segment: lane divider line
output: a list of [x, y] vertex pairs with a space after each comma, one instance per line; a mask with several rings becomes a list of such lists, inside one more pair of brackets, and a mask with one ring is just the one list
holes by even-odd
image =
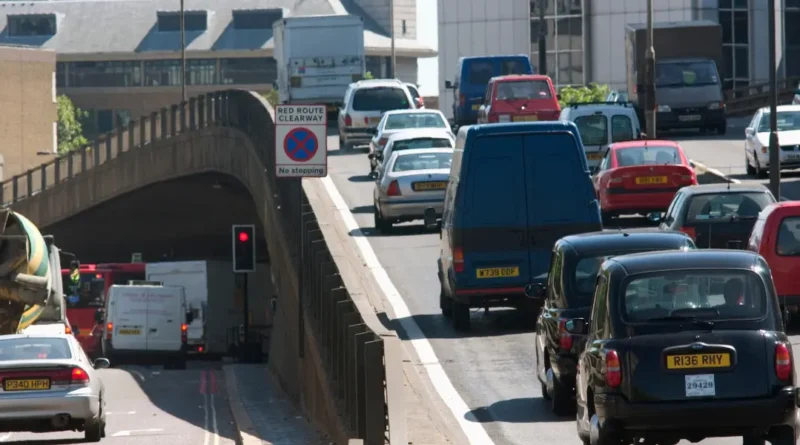
[[691, 160], [689, 161], [694, 163], [696, 173], [701, 174], [709, 174], [726, 179], [732, 183], [739, 184], [742, 182], [737, 179], [731, 178], [720, 171], [719, 170], [708, 167], [704, 164], [696, 161]]
[[396, 319], [412, 340], [408, 340], [414, 348], [434, 388], [441, 399], [449, 409], [471, 445], [496, 445], [481, 423], [473, 422], [466, 419], [465, 415], [470, 412], [470, 408], [460, 395], [447, 375], [434, 351], [433, 347], [411, 315], [407, 305], [379, 261], [367, 238], [361, 230], [347, 204], [330, 177], [328, 176], [320, 179], [333, 204], [338, 211], [348, 231], [353, 234], [353, 238], [365, 264], [370, 271], [393, 309]]

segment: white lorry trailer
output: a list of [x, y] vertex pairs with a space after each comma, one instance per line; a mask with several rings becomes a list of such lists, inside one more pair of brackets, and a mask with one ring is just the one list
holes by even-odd
[[280, 104], [327, 104], [329, 114], [337, 112], [349, 84], [364, 78], [365, 72], [364, 26], [362, 17], [353, 15], [290, 16], [277, 21], [273, 24], [274, 56], [277, 62], [277, 86]]
[[206, 309], [208, 301], [208, 291], [207, 280], [208, 274], [206, 261], [184, 261], [180, 262], [169, 262], [147, 263], [146, 268], [146, 281], [160, 282], [165, 286], [180, 287], [184, 289], [186, 299], [187, 311], [192, 314], [192, 322], [188, 324], [187, 339], [187, 346], [190, 352], [206, 352], [206, 336], [205, 329]]

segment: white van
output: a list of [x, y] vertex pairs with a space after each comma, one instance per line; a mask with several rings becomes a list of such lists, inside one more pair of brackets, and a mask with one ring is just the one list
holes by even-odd
[[187, 332], [191, 316], [187, 312], [187, 306], [183, 288], [147, 284], [149, 285], [114, 285], [110, 287], [106, 301], [106, 323], [102, 345], [103, 355], [112, 361], [121, 357], [147, 356], [149, 358], [163, 358], [166, 368], [186, 369], [186, 354]]
[[585, 150], [589, 167], [594, 168], [600, 163], [608, 145], [615, 142], [620, 142], [642, 138], [641, 126], [634, 107], [631, 103], [623, 102], [603, 102], [601, 103], [581, 103], [568, 105], [562, 108], [559, 120], [574, 122], [578, 128]]

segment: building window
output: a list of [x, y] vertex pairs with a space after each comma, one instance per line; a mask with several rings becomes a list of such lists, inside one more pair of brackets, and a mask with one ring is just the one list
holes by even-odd
[[186, 73], [187, 71], [187, 85], [212, 85], [217, 83], [216, 73], [217, 63], [217, 59], [189, 59], [187, 62]]
[[786, 8], [784, 12], [784, 41], [786, 46], [784, 59], [786, 66], [786, 76], [791, 77], [800, 76], [800, 26], [789, 25], [800, 23], [800, 0], [786, 0]]
[[[205, 31], [207, 28], [207, 11], [184, 11], [184, 27], [185, 31]], [[173, 32], [180, 31], [180, 12], [157, 12], [158, 32]]]
[[39, 15], [8, 15], [8, 32], [9, 36], [16, 37], [45, 36], [51, 36], [55, 35], [57, 30], [56, 19], [55, 14], [43, 14]]
[[748, 0], [720, 0], [719, 5], [719, 22], [722, 28], [723, 54], [723, 65], [720, 69], [723, 80], [723, 87], [727, 89], [748, 86], [750, 77], [749, 40], [749, 17]]
[[57, 62], [56, 67], [56, 87], [66, 87], [66, 63], [62, 62]]
[[[534, 64], [538, 64], [538, 43], [540, 30], [544, 30], [546, 44], [547, 68], [547, 73], [553, 80], [557, 87], [572, 85], [581, 85], [585, 83], [583, 57], [583, 22], [581, 4], [581, 0], [531, 0], [531, 23], [530, 28], [532, 49], [531, 58]], [[544, 7], [544, 21], [539, 20], [539, 7]]]
[[141, 86], [141, 72], [140, 63], [136, 61], [104, 61], [102, 62], [73, 62], [69, 64], [68, 74], [67, 78], [69, 87], [120, 87]]
[[277, 68], [275, 59], [271, 58], [233, 58], [221, 60], [221, 74], [222, 83], [227, 85], [236, 84], [271, 84], [277, 77]]
[[114, 115], [113, 110], [107, 109], [105, 110], [97, 110], [96, 113], [97, 120], [96, 127], [99, 134], [106, 133], [110, 131], [114, 128]]
[[283, 16], [283, 9], [264, 9], [262, 10], [238, 10], [233, 11], [233, 25], [235, 29], [245, 30], [250, 29], [270, 29], [271, 31], [274, 22], [280, 20]]
[[152, 60], [144, 62], [144, 72], [145, 86], [177, 86], [181, 85], [180, 75], [181, 71], [181, 60]]

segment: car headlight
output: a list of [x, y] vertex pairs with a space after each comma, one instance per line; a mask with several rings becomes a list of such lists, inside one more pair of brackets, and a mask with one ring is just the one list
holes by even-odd
[[660, 112], [670, 112], [671, 110], [671, 108], [667, 105], [660, 105], [657, 107], [657, 111]]

